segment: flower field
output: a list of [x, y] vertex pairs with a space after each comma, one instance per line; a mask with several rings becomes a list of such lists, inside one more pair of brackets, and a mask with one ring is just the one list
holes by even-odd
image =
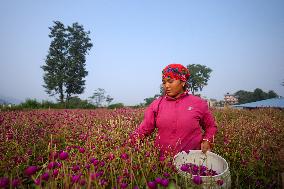
[[[135, 188], [201, 188], [198, 184], [203, 181], [195, 182], [196, 178], [186, 182], [178, 173], [172, 163], [172, 157], [160, 156], [157, 150], [153, 147], [154, 135], [134, 145], [125, 144], [130, 134], [142, 121], [144, 109], [123, 108], [114, 110], [103, 109], [89, 110], [46, 110], [12, 111], [0, 112], [0, 188], [108, 188], [112, 189]], [[284, 159], [283, 155], [284, 145], [284, 111], [268, 109], [264, 110], [252, 110], [214, 109], [213, 111], [218, 127], [218, 131], [212, 151], [225, 158], [229, 164], [232, 183], [232, 188], [282, 188], [281, 174], [284, 170]], [[223, 182], [219, 180], [218, 185], [222, 186]]]

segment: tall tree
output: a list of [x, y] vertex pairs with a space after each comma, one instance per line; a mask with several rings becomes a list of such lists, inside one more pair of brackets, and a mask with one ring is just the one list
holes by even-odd
[[65, 27], [64, 24], [58, 21], [55, 21], [53, 26], [49, 28], [51, 32], [49, 36], [52, 40], [50, 45], [48, 54], [45, 61], [46, 65], [42, 66], [42, 68], [44, 71], [44, 77], [43, 77], [45, 84], [46, 92], [52, 96], [59, 94], [59, 101], [63, 103], [65, 99], [66, 100], [70, 99], [73, 94], [83, 94], [85, 82], [84, 77], [86, 77], [88, 73], [85, 68], [86, 55], [93, 45], [89, 36], [90, 32], [85, 32], [83, 26], [78, 24], [79, 23], [74, 23], [70, 26]]
[[95, 91], [91, 97], [88, 97], [95, 102], [93, 103], [98, 107], [102, 106], [102, 104], [106, 98], [105, 93], [106, 93], [104, 89], [100, 88], [99, 88], [96, 90]]
[[191, 64], [187, 66], [187, 67], [190, 72], [190, 76], [188, 81], [187, 82], [188, 85], [190, 90], [192, 93], [193, 94], [198, 91], [202, 91], [203, 87], [206, 86], [208, 81], [210, 77], [210, 73], [212, 72], [212, 69], [203, 65], [197, 64]]

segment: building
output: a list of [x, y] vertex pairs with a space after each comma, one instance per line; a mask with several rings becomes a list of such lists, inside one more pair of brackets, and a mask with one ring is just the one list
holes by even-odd
[[259, 101], [248, 103], [238, 105], [234, 105], [233, 107], [238, 108], [247, 109], [264, 108], [275, 108], [284, 109], [284, 98], [282, 97], [278, 98], [273, 98]]
[[232, 105], [237, 104], [238, 103], [238, 99], [235, 95], [227, 93], [224, 95], [224, 98], [225, 104]]

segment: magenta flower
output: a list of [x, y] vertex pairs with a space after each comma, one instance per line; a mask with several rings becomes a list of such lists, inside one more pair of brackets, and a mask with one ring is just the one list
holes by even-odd
[[124, 153], [122, 153], [120, 157], [122, 158], [120, 159], [127, 160], [128, 158], [128, 154]]
[[80, 171], [80, 166], [79, 165], [75, 165], [72, 167], [72, 171], [77, 172], [79, 169]]
[[49, 179], [49, 174], [46, 172], [42, 174], [41, 178], [46, 181], [50, 180]]
[[38, 185], [38, 187], [41, 183], [41, 179], [39, 178], [38, 178], [34, 180], [35, 185]]
[[86, 180], [85, 179], [81, 179], [80, 181], [80, 185], [83, 186], [86, 184]]
[[58, 169], [54, 169], [53, 172], [53, 177], [57, 177], [59, 173], [59, 170]]
[[38, 169], [37, 166], [29, 166], [29, 167], [25, 169], [24, 173], [26, 174], [24, 175], [30, 176], [36, 173]]
[[167, 178], [171, 176], [170, 175], [169, 173], [164, 173], [163, 176]]
[[139, 187], [137, 185], [132, 188], [134, 189], [139, 189]]
[[80, 174], [78, 175], [73, 175], [71, 178], [72, 183], [77, 183], [79, 180], [81, 175]]
[[159, 183], [160, 185], [162, 181], [162, 178], [158, 177], [155, 179], [155, 182]]
[[180, 169], [183, 171], [187, 172], [188, 170], [189, 172], [189, 165], [187, 164], [183, 164]]
[[80, 153], [84, 153], [85, 151], [86, 150], [82, 147], [80, 147], [79, 150]]
[[194, 179], [192, 179], [195, 184], [198, 185], [202, 184], [202, 178], [198, 175], [197, 175], [192, 178]]
[[223, 180], [219, 179], [216, 181], [219, 186], [222, 186], [224, 182]]
[[100, 164], [101, 167], [104, 167], [105, 166], [105, 162], [103, 161], [101, 161]]
[[95, 158], [91, 158], [90, 161], [90, 163], [92, 163], [97, 159]]
[[113, 153], [110, 153], [108, 157], [110, 159], [108, 160], [113, 160], [115, 157]]
[[3, 178], [0, 178], [0, 188], [5, 188], [9, 186], [9, 178], [5, 177], [1, 177]]
[[167, 187], [169, 184], [169, 180], [167, 179], [162, 179], [161, 183], [160, 184], [165, 187]]
[[16, 178], [12, 180], [12, 187], [15, 188], [20, 186], [21, 184], [21, 180], [18, 178]]
[[93, 162], [94, 167], [95, 166], [99, 164], [99, 162], [96, 158]]
[[157, 185], [155, 181], [151, 181], [147, 183], [147, 186], [151, 189], [156, 189], [157, 187]]
[[57, 163], [55, 162], [50, 162], [47, 167], [48, 169], [52, 169], [56, 167]]
[[68, 157], [68, 153], [63, 151], [62, 151], [59, 156], [60, 159], [62, 160], [66, 160]]
[[126, 183], [122, 183], [121, 182], [120, 187], [123, 189], [127, 188], [128, 184]]

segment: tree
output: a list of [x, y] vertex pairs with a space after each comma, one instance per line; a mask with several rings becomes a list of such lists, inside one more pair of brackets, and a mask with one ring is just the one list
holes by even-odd
[[268, 98], [277, 98], [278, 97], [277, 93], [272, 90], [269, 90], [268, 94]]
[[188, 81], [187, 82], [187, 83], [189, 87], [190, 91], [192, 91], [192, 95], [193, 94], [198, 91], [202, 91], [203, 87], [206, 86], [208, 81], [210, 77], [210, 73], [212, 72], [212, 69], [203, 65], [197, 64], [191, 64], [187, 66], [187, 67], [190, 72], [190, 76]]
[[46, 92], [52, 96], [59, 94], [59, 101], [64, 103], [64, 100], [69, 100], [73, 94], [83, 94], [85, 82], [84, 77], [86, 77], [88, 73], [85, 68], [86, 55], [93, 45], [89, 36], [90, 32], [85, 32], [83, 27], [77, 23], [73, 23], [72, 26], [65, 27], [64, 24], [58, 21], [54, 22], [55, 26], [49, 27], [50, 31], [49, 36], [52, 40], [50, 45], [48, 54], [45, 61], [46, 65], [40, 67], [44, 70], [44, 74], [43, 78], [45, 83]]
[[238, 91], [234, 94], [238, 99], [239, 104], [241, 104], [263, 100], [271, 98], [275, 98], [279, 96], [272, 90], [268, 90], [270, 91], [267, 93], [262, 90], [263, 89], [257, 88], [252, 92], [241, 90]]
[[91, 97], [88, 97], [93, 100], [95, 105], [98, 107], [100, 107], [105, 99], [106, 99], [105, 94], [105, 90], [101, 88], [99, 88], [96, 90], [95, 91]]
[[107, 101], [109, 107], [110, 103], [114, 100], [113, 99], [110, 95], [107, 95], [106, 99], [106, 103]]

